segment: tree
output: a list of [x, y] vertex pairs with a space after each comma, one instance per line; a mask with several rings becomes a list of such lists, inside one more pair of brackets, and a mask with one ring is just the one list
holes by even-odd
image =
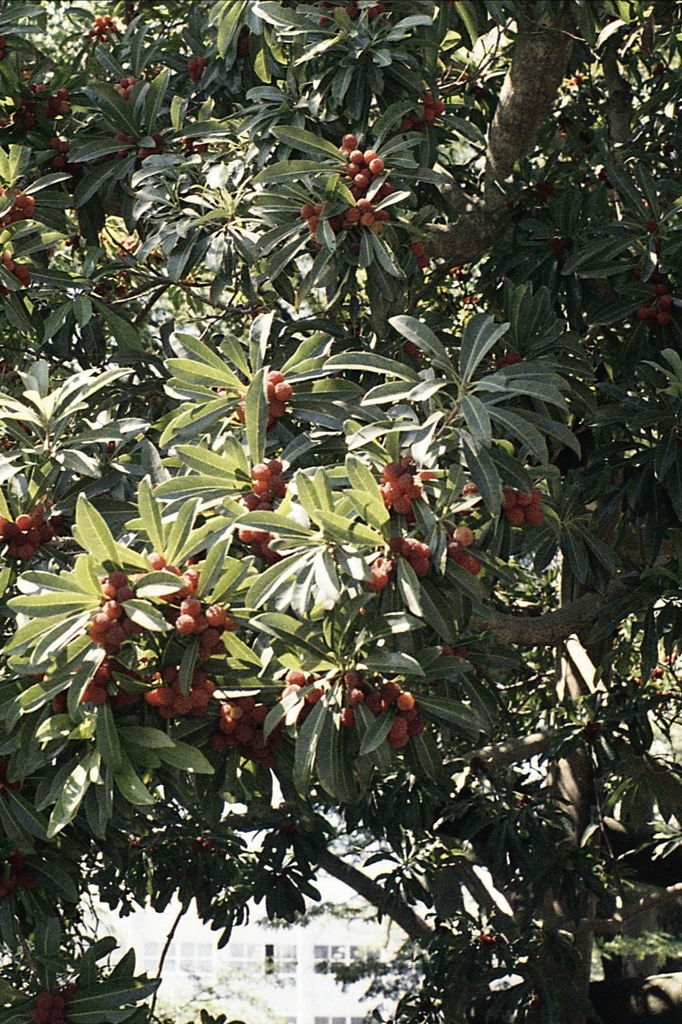
[[[679, 175], [680, 3], [637, 0], [398, 0], [349, 4], [266, 0], [120, 3], [105, 15], [93, 3], [0, 3], [2, 306], [0, 558], [3, 601], [0, 936], [9, 956], [3, 1022], [146, 1021], [157, 982], [135, 974], [134, 956], [103, 969], [111, 943], [86, 940], [78, 897], [91, 886], [113, 907], [193, 901], [225, 942], [253, 898], [285, 921], [304, 911], [320, 868], [343, 880], [406, 930], [409, 978], [395, 1020], [433, 1024], [474, 1019], [583, 1023], [597, 1009], [605, 1020], [677, 1019], [680, 997], [665, 979], [613, 981], [589, 990], [594, 936], [630, 933], [644, 914], [679, 897], [681, 782], [674, 754], [679, 695], [682, 451]], [[361, 836], [395, 869], [375, 879], [353, 861]], [[512, 973], [519, 983], [501, 990], [489, 984]], [[263, 834], [255, 852], [242, 836]]]

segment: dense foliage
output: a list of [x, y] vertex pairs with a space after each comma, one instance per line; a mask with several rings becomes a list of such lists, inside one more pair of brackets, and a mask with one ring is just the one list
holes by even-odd
[[[682, 302], [674, 296], [682, 265], [679, 101], [681, 5], [670, 0], [482, 0], [331, 3], [247, 0], [118, 3], [107, 13], [91, 2], [0, 2], [0, 386], [0, 759], [0, 936], [8, 964], [0, 995], [3, 1024], [148, 1021], [156, 983], [136, 974], [132, 953], [110, 969], [111, 941], [88, 942], [80, 897], [92, 889], [113, 908], [195, 903], [225, 944], [255, 898], [271, 917], [292, 920], [315, 898], [320, 867], [347, 882], [405, 929], [404, 988], [392, 978], [396, 1022], [456, 1022], [489, 1009], [495, 1020], [585, 1021], [594, 935], [632, 934], [640, 907], [671, 902], [680, 849], [681, 778], [672, 753], [680, 706], [678, 646], [682, 632]], [[353, 865], [353, 846], [394, 867], [374, 880]], [[491, 994], [489, 984], [511, 974], [519, 983]]]

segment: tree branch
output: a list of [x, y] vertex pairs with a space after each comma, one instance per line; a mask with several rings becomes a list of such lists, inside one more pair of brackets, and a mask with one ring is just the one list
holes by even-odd
[[678, 900], [682, 897], [682, 882], [663, 889], [655, 890], [647, 894], [629, 907], [607, 919], [598, 919], [592, 922], [594, 933], [604, 935], [618, 935], [626, 925], [634, 919], [650, 910]]
[[544, 753], [550, 745], [554, 737], [554, 730], [549, 730], [545, 732], [537, 732], [521, 738], [510, 739], [496, 744], [492, 744], [474, 751], [465, 756], [464, 760], [482, 762], [487, 767], [502, 768], [527, 760], [537, 754]]
[[495, 228], [492, 217], [506, 202], [506, 181], [511, 175], [517, 161], [533, 152], [543, 123], [551, 111], [557, 90], [567, 70], [573, 42], [570, 30], [574, 23], [551, 25], [535, 21], [532, 16], [535, 6], [532, 1], [521, 4], [525, 14], [519, 18], [514, 54], [490, 129], [486, 154], [485, 183], [485, 203], [470, 199], [451, 186], [444, 186], [443, 194], [461, 215], [452, 225], [428, 224], [431, 235], [426, 249], [429, 256], [446, 259], [453, 265], [474, 261], [491, 242]]
[[492, 612], [492, 622], [480, 619], [475, 622], [477, 628], [492, 630], [498, 643], [505, 644], [518, 644], [536, 646], [554, 646], [594, 620], [604, 605], [603, 595], [595, 594], [587, 594], [556, 610], [535, 616], [513, 615], [496, 611]]
[[319, 865], [329, 874], [346, 884], [382, 913], [386, 914], [399, 925], [412, 940], [419, 941], [432, 937], [434, 930], [406, 902], [394, 896], [388, 896], [383, 887], [374, 881], [358, 869], [348, 864], [341, 858], [327, 850], [320, 859]]
[[611, 142], [615, 144], [624, 144], [629, 140], [632, 114], [632, 91], [630, 86], [619, 70], [615, 47], [609, 47], [601, 58], [608, 98], [606, 105], [606, 110], [609, 123], [609, 131]]

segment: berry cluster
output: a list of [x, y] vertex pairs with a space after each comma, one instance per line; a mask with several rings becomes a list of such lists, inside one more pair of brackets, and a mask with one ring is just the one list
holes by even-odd
[[421, 717], [419, 708], [412, 694], [403, 690], [398, 682], [391, 680], [386, 680], [379, 685], [377, 689], [372, 689], [364, 680], [361, 673], [352, 670], [345, 673], [344, 678], [345, 689], [344, 698], [345, 705], [341, 718], [341, 724], [346, 727], [352, 727], [355, 723], [355, 707], [362, 702], [376, 716], [393, 707], [396, 713], [387, 738], [388, 745], [395, 749], [403, 748], [412, 736], [417, 736], [424, 730], [425, 724]]
[[[321, 677], [315, 673], [307, 674], [300, 670], [290, 670], [286, 677], [286, 684], [279, 698], [280, 701], [292, 693], [296, 693], [302, 689], [318, 681]], [[305, 701], [299, 712], [297, 719], [298, 724], [302, 723], [322, 697], [324, 693], [324, 687], [322, 685], [313, 687], [305, 694]]]
[[[20, 283], [22, 287], [28, 287], [31, 282], [30, 270], [27, 265], [18, 263], [14, 260], [12, 252], [6, 249], [2, 251], [1, 258], [2, 264], [7, 272], [13, 275]], [[9, 294], [10, 289], [3, 285], [0, 285], [0, 294], [5, 295]]]
[[136, 145], [137, 140], [134, 136], [121, 132], [117, 132], [114, 137], [117, 142], [127, 143], [127, 148], [121, 148], [115, 153], [110, 154], [104, 158], [107, 160], [122, 159], [128, 156], [130, 152], [130, 147]]
[[479, 574], [481, 570], [481, 564], [466, 549], [473, 543], [474, 537], [473, 531], [468, 526], [462, 526], [455, 529], [447, 544], [446, 549], [447, 557], [449, 558], [466, 571], [475, 576]]
[[495, 364], [496, 369], [500, 370], [508, 366], [514, 365], [521, 362], [521, 357], [516, 353], [512, 351], [508, 351], [496, 359]]
[[97, 16], [94, 21], [93, 27], [87, 34], [98, 42], [108, 43], [109, 33], [119, 34], [119, 30], [117, 26], [110, 15], [104, 15], [102, 16]]
[[[360, 8], [354, 4], [334, 3], [327, 0], [321, 0], [320, 7], [329, 10], [342, 7], [347, 15], [352, 20], [356, 20], [360, 14]], [[384, 3], [380, 2], [373, 5], [367, 9], [367, 14], [369, 21], [374, 19], [386, 11], [386, 7]], [[323, 27], [329, 24], [331, 19], [323, 16], [318, 23]]]
[[542, 499], [542, 492], [536, 487], [529, 496], [523, 492], [506, 487], [503, 491], [503, 512], [507, 520], [514, 526], [528, 525], [533, 526], [541, 526], [545, 518], [544, 513], [539, 506]]
[[201, 77], [208, 63], [207, 57], [202, 57], [196, 58], [191, 58], [188, 62], [188, 67], [191, 81], [198, 81]]
[[34, 889], [37, 883], [36, 877], [25, 865], [24, 856], [18, 851], [14, 851], [9, 857], [3, 876], [0, 880], [0, 902], [13, 892], [19, 886], [28, 889]]
[[[286, 402], [293, 396], [293, 388], [280, 371], [269, 371], [267, 383], [268, 417], [267, 425], [269, 430], [275, 423], [281, 417], [286, 413]], [[245, 423], [245, 401], [243, 398], [239, 403], [237, 409], [237, 415], [241, 422]]]
[[114, 84], [114, 88], [122, 97], [126, 101], [128, 100], [135, 86], [138, 82], [137, 78], [130, 76], [124, 77]]
[[181, 590], [165, 595], [163, 599], [169, 604], [174, 606], [166, 615], [180, 635], [200, 635], [198, 653], [200, 660], [206, 660], [215, 654], [223, 652], [225, 648], [220, 634], [225, 630], [236, 631], [238, 624], [230, 619], [224, 607], [219, 605], [209, 605], [204, 607], [196, 595], [200, 574], [196, 569], [188, 568], [184, 572], [174, 565], [169, 565], [162, 554], [154, 552], [149, 555], [149, 562], [154, 571], [163, 569], [181, 578], [185, 585]]
[[[358, 147], [358, 141], [356, 135], [348, 134], [343, 137], [341, 149], [342, 154], [348, 155], [349, 162], [345, 169], [345, 173], [351, 182], [350, 190], [356, 200], [364, 197], [373, 181], [385, 172], [385, 162], [375, 150], [361, 151]], [[386, 182], [376, 192], [376, 200], [380, 201], [390, 195], [394, 190], [393, 186]]]
[[7, 52], [7, 42], [6, 37], [0, 35], [0, 61], [5, 59]]
[[534, 189], [537, 198], [540, 203], [546, 203], [551, 196], [554, 195], [555, 187], [551, 181], [543, 181], [535, 182]]
[[[47, 118], [53, 119], [60, 115], [68, 114], [70, 110], [69, 97], [69, 89], [59, 89], [56, 93], [42, 98], [47, 99], [47, 104], [44, 111]], [[37, 100], [22, 99], [18, 110], [12, 114], [12, 123], [21, 125], [27, 129], [36, 126], [38, 109]], [[47, 86], [44, 84], [30, 86], [30, 91], [37, 95], [47, 92]]]
[[143, 160], [152, 155], [157, 155], [164, 154], [166, 151], [165, 141], [160, 133], [154, 133], [151, 137], [155, 144], [155, 147], [138, 147], [137, 152], [138, 157]]
[[275, 499], [282, 499], [286, 496], [287, 486], [286, 480], [282, 474], [284, 464], [278, 459], [273, 459], [266, 463], [260, 463], [255, 465], [252, 470], [253, 486], [252, 492], [241, 497], [239, 501], [249, 511], [272, 511]]
[[416, 264], [419, 269], [424, 269], [429, 265], [429, 260], [426, 255], [424, 247], [422, 243], [418, 241], [410, 243], [409, 248], [414, 255], [416, 260]]
[[101, 578], [103, 596], [100, 611], [96, 613], [90, 625], [89, 636], [92, 641], [103, 645], [107, 655], [116, 654], [122, 643], [131, 637], [141, 635], [145, 630], [126, 615], [123, 603], [135, 597], [128, 577], [123, 571], [114, 571], [106, 577]]
[[380, 487], [385, 506], [393, 509], [396, 513], [407, 516], [409, 521], [413, 516], [412, 502], [422, 496], [422, 486], [415, 479], [415, 469], [409, 457], [404, 457], [400, 463], [390, 463], [381, 469], [384, 482]]
[[21, 783], [17, 781], [13, 782], [9, 782], [8, 779], [9, 767], [8, 762], [2, 761], [0, 764], [0, 794], [7, 800], [9, 799], [8, 795], [4, 792], [6, 789], [10, 789], [14, 791], [19, 791], [21, 788]]
[[35, 200], [31, 195], [26, 195], [18, 189], [13, 189], [7, 190], [0, 188], [0, 196], [10, 195], [14, 197], [14, 204], [9, 210], [0, 217], [0, 227], [5, 227], [9, 225], [32, 217], [35, 206]]
[[573, 238], [556, 236], [549, 239], [547, 243], [548, 247], [556, 257], [561, 257], [566, 252], [572, 250], [574, 246]]
[[390, 538], [389, 545], [391, 552], [406, 559], [418, 577], [423, 577], [428, 573], [430, 566], [431, 548], [417, 539], [398, 536]]
[[[673, 306], [673, 298], [669, 293], [669, 286], [666, 282], [663, 274], [659, 271], [654, 271], [651, 276], [651, 285], [654, 298], [643, 303], [637, 310], [638, 319], [647, 321], [647, 326], [652, 330], [659, 326], [667, 326], [671, 321], [671, 310]], [[641, 276], [641, 269], [637, 268], [640, 272], [637, 276]]]
[[78, 992], [78, 984], [73, 984], [61, 990], [54, 990], [50, 992], [43, 992], [38, 995], [35, 1006], [31, 1013], [33, 1024], [68, 1024], [65, 1016], [66, 1002]]
[[53, 137], [50, 141], [50, 148], [58, 153], [50, 161], [50, 166], [57, 170], [64, 169], [68, 163], [68, 159], [66, 155], [70, 149], [70, 143], [66, 140], [62, 140], [58, 137]]
[[445, 105], [442, 100], [435, 100], [431, 91], [427, 90], [424, 99], [420, 101], [423, 109], [421, 117], [416, 113], [406, 116], [402, 122], [402, 131], [422, 131], [424, 123], [434, 125], [436, 120], [445, 110]]
[[248, 527], [241, 527], [238, 532], [238, 537], [241, 542], [250, 546], [252, 554], [258, 558], [262, 558], [269, 564], [274, 564], [282, 559], [281, 555], [270, 547], [270, 543], [274, 538], [274, 534], [261, 530]]
[[7, 542], [7, 554], [23, 561], [28, 561], [34, 556], [40, 545], [48, 542], [58, 535], [62, 525], [62, 515], [52, 515], [49, 521], [44, 521], [45, 511], [44, 506], [38, 506], [30, 513], [19, 515], [14, 523], [0, 516], [0, 541]]
[[161, 684], [145, 693], [145, 701], [150, 705], [157, 708], [161, 716], [165, 719], [191, 714], [201, 716], [207, 712], [211, 698], [216, 688], [215, 683], [208, 678], [202, 669], [197, 668], [193, 671], [190, 691], [188, 696], [184, 696], [180, 686], [178, 670], [176, 666], [167, 666], [156, 677]]
[[366, 583], [367, 588], [373, 591], [377, 592], [386, 588], [391, 580], [395, 577], [396, 571], [396, 563], [394, 559], [380, 556], [372, 564], [370, 568], [371, 580]]
[[251, 695], [232, 699], [221, 703], [218, 731], [209, 740], [209, 745], [213, 750], [220, 751], [229, 748], [239, 748], [242, 756], [246, 759], [254, 761], [267, 768], [273, 768], [276, 763], [275, 752], [281, 744], [281, 737], [279, 733], [270, 735], [266, 741], [263, 732], [263, 724], [270, 710], [269, 705], [258, 703]]
[[[383, 230], [382, 223], [391, 219], [388, 211], [377, 209], [373, 202], [366, 198], [360, 198], [355, 206], [347, 209], [341, 214], [333, 216], [328, 220], [329, 226], [336, 235], [343, 230], [349, 230], [358, 225], [373, 229], [378, 234]], [[320, 202], [314, 206], [310, 204], [304, 205], [301, 209], [301, 218], [307, 220], [310, 233], [314, 237], [318, 227], [325, 204]], [[394, 186], [390, 186], [392, 192]]]
[[[136, 704], [141, 700], [141, 694], [128, 691], [118, 686], [112, 670], [141, 682], [143, 677], [115, 659], [105, 658], [96, 671], [92, 679], [84, 691], [80, 699], [80, 703], [89, 703], [95, 705], [101, 705], [108, 702], [113, 710], [120, 710]], [[67, 691], [63, 691], [52, 698], [51, 705], [53, 714], [65, 714], [68, 710]]]
[[237, 43], [237, 54], [238, 58], [243, 58], [248, 56], [250, 51], [250, 31], [247, 26], [243, 26], [240, 31]]

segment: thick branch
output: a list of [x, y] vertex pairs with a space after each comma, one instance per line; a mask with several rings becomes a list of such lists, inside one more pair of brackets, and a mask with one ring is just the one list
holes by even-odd
[[594, 932], [603, 935], [618, 935], [627, 924], [637, 917], [652, 909], [680, 900], [682, 896], [682, 882], [663, 889], [655, 890], [647, 894], [621, 912], [608, 919], [598, 919], [592, 922]]
[[496, 744], [492, 744], [474, 751], [465, 759], [469, 761], [483, 762], [487, 767], [501, 768], [525, 761], [538, 754], [543, 753], [548, 749], [554, 737], [554, 731], [532, 733], [526, 737], [510, 739]]
[[432, 929], [407, 903], [393, 896], [389, 898], [382, 886], [375, 882], [362, 872], [329, 851], [325, 851], [318, 864], [329, 874], [346, 884], [381, 912], [386, 914], [399, 925], [412, 940], [421, 941], [434, 935]]
[[[572, 36], [566, 31], [567, 25], [548, 25], [535, 21], [530, 17], [521, 17], [519, 21], [513, 60], [501, 91], [500, 99], [489, 133], [486, 173], [486, 204], [489, 209], [499, 207], [503, 201], [504, 183], [510, 176], [517, 161], [533, 152], [543, 124], [550, 112], [559, 86], [566, 73], [572, 49]], [[526, 4], [529, 16], [535, 4]]]
[[[430, 256], [442, 258], [454, 265], [475, 260], [490, 244], [495, 226], [490, 217], [505, 203], [505, 182], [510, 176], [518, 160], [532, 153], [537, 142], [542, 125], [551, 111], [557, 90], [567, 70], [572, 44], [571, 25], [549, 25], [533, 20], [534, 1], [521, 4], [526, 13], [519, 20], [513, 60], [501, 92], [499, 103], [490, 129], [486, 157], [485, 184], [485, 204], [469, 200], [456, 223], [449, 225], [428, 224], [431, 235], [427, 249]], [[448, 185], [444, 192], [445, 198], [458, 209], [463, 200]]]
[[626, 143], [629, 139], [632, 114], [632, 91], [630, 86], [619, 70], [615, 48], [610, 48], [603, 54], [602, 63], [608, 96], [606, 107], [611, 142], [618, 144]]
[[594, 620], [604, 605], [604, 597], [598, 594], [588, 594], [556, 610], [536, 616], [513, 615], [494, 611], [492, 624], [481, 619], [476, 621], [476, 627], [492, 629], [498, 642], [502, 644], [518, 644], [534, 646], [554, 646]]

